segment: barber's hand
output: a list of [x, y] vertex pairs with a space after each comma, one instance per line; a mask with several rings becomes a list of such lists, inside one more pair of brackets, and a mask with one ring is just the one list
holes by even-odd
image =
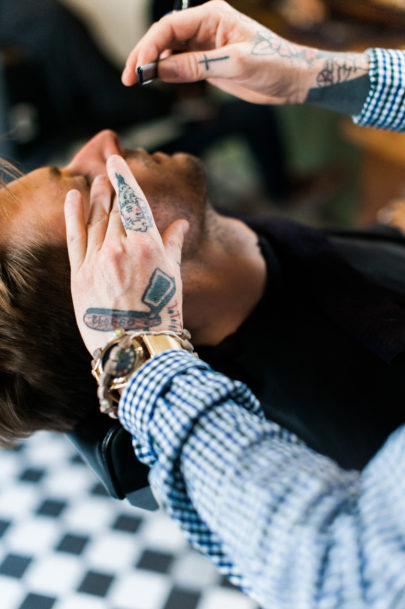
[[[314, 50], [288, 42], [261, 25], [237, 11], [222, 0], [213, 0], [200, 6], [169, 14], [153, 25], [129, 55], [122, 79], [125, 85], [132, 85], [138, 80], [136, 68], [155, 61], [160, 57], [158, 64], [158, 77], [163, 81], [176, 83], [206, 80], [224, 90], [250, 102], [269, 104], [297, 103], [304, 100], [308, 91], [306, 83], [301, 84], [301, 75], [313, 57]], [[178, 54], [171, 53], [179, 50]]]
[[81, 194], [77, 190], [69, 191], [65, 203], [65, 214], [68, 250], [71, 267], [71, 285], [74, 308], [81, 335], [90, 353], [111, 339], [113, 330], [119, 327], [130, 330], [170, 330], [182, 332], [182, 287], [180, 271], [182, 243], [189, 224], [181, 219], [172, 223], [161, 237], [155, 224], [149, 204], [128, 166], [122, 157], [115, 155], [107, 160], [108, 176], [99, 176], [92, 184], [90, 196], [90, 216], [86, 222]]

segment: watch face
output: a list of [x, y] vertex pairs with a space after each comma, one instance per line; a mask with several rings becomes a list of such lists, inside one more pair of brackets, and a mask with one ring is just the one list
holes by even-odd
[[[114, 374], [115, 377], [121, 377], [125, 376], [131, 372], [134, 368], [135, 364], [136, 356], [135, 350], [132, 344], [128, 348], [124, 349], [119, 349], [116, 355], [115, 373]], [[103, 359], [103, 366], [105, 362], [106, 362], [111, 351], [116, 345], [112, 345], [105, 353]]]

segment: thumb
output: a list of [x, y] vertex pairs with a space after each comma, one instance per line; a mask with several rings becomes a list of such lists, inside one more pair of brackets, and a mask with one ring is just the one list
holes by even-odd
[[165, 59], [159, 61], [157, 65], [158, 76], [162, 81], [175, 83], [186, 82], [192, 82], [214, 78], [230, 78], [234, 76], [236, 59], [235, 56], [235, 49], [229, 46], [223, 48], [205, 52], [200, 51], [175, 54], [171, 55]]
[[189, 229], [189, 224], [187, 220], [181, 219], [182, 220], [177, 220], [168, 226], [162, 235], [162, 240], [167, 254], [170, 259], [180, 264], [181, 260], [182, 250], [185, 236]]

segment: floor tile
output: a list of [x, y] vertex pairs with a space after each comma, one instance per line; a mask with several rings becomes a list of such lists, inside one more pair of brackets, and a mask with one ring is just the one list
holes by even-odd
[[172, 565], [175, 557], [171, 554], [163, 552], [159, 552], [151, 550], [145, 550], [137, 563], [137, 568], [141, 569], [145, 569], [150, 571], [154, 571], [162, 573], [167, 573]]
[[66, 502], [58, 500], [50, 499], [45, 499], [39, 506], [37, 510], [37, 514], [41, 516], [45, 516], [54, 518], [58, 518], [66, 507]]
[[23, 482], [29, 482], [38, 483], [43, 477], [46, 471], [42, 468], [28, 468], [24, 470], [23, 470], [19, 476], [19, 480]]
[[110, 586], [114, 578], [113, 576], [109, 574], [92, 571], [88, 571], [85, 575], [81, 583], [78, 588], [79, 592], [101, 597], [105, 597]]
[[116, 519], [112, 527], [114, 529], [127, 532], [134, 533], [138, 530], [139, 526], [142, 524], [142, 520], [139, 518], [126, 515], [119, 515]]
[[80, 555], [85, 548], [90, 538], [82, 535], [77, 535], [69, 533], [66, 533], [62, 538], [58, 544], [55, 549], [56, 551], [68, 553], [76, 555]]
[[18, 579], [22, 577], [29, 565], [32, 561], [32, 557], [19, 555], [15, 554], [8, 554], [4, 559], [0, 565], [0, 575], [5, 575], [9, 577], [13, 577]]
[[41, 595], [31, 594], [30, 592], [24, 600], [18, 609], [51, 609], [55, 606], [56, 598], [49, 597]]
[[0, 451], [0, 609], [202, 609], [223, 609], [227, 609], [226, 603], [233, 603], [233, 609], [257, 609], [256, 605], [236, 590], [221, 588], [221, 577], [208, 560], [190, 549], [179, 527], [160, 511], [149, 512], [132, 507], [128, 502], [116, 500], [106, 495], [93, 473], [76, 455], [74, 447], [61, 435], [42, 432], [24, 442], [18, 451]]
[[200, 598], [201, 594], [200, 592], [193, 592], [189, 590], [185, 590], [177, 588], [173, 588], [165, 605], [164, 604], [164, 609], [196, 609]]

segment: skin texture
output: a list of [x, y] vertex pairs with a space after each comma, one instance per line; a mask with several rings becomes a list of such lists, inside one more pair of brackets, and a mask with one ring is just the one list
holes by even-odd
[[90, 204], [98, 222], [85, 222], [83, 197], [79, 190], [71, 190], [66, 197], [65, 210], [68, 250], [72, 273], [71, 279], [72, 297], [79, 329], [86, 346], [91, 353], [110, 338], [108, 333], [117, 327], [127, 330], [182, 331], [182, 284], [180, 270], [181, 251], [188, 224], [180, 219], [171, 223], [161, 235], [156, 227], [151, 210], [144, 194], [124, 159], [116, 154], [107, 160], [108, 175], [117, 195], [109, 208], [105, 202], [111, 198], [110, 184], [107, 179], [99, 181], [90, 191]]
[[[69, 190], [76, 189], [83, 195], [84, 216], [94, 222], [94, 215], [90, 217], [90, 186], [98, 175], [106, 177], [106, 161], [112, 154], [124, 154], [132, 173], [136, 175], [141, 188], [145, 191], [156, 219], [159, 230], [164, 231], [170, 223], [179, 218], [190, 220], [191, 228], [185, 251], [189, 256], [198, 245], [204, 229], [207, 202], [205, 178], [203, 168], [199, 160], [192, 156], [180, 153], [171, 157], [162, 153], [148, 154], [142, 149], [124, 151], [116, 134], [107, 130], [99, 133], [80, 149], [69, 164], [63, 168], [41, 168], [30, 173], [9, 184], [7, 189], [0, 190], [0, 239], [1, 243], [19, 243], [36, 238], [52, 242], [64, 242], [66, 233], [63, 211], [64, 198]], [[112, 198], [113, 189], [110, 184], [109, 198]]]
[[[63, 214], [63, 203], [68, 190], [78, 191], [85, 230], [95, 237], [104, 224], [103, 217], [115, 215], [121, 236], [123, 228], [110, 179], [114, 180], [114, 172], [107, 178], [107, 159], [118, 154], [126, 156], [131, 174], [124, 174], [122, 166], [114, 169], [133, 190], [133, 197], [146, 198], [156, 219], [157, 229], [162, 236], [172, 223], [186, 216], [191, 224], [184, 243], [181, 262], [179, 256], [173, 256], [173, 268], [164, 267], [150, 256], [149, 232], [133, 232], [131, 242], [141, 237], [144, 242], [140, 251], [136, 246], [129, 262], [135, 265], [141, 263], [148, 273], [140, 284], [141, 274], [126, 274], [128, 291], [115, 291], [113, 281], [106, 281], [109, 288], [95, 293], [93, 302], [86, 302], [80, 314], [80, 322], [94, 323], [94, 312], [98, 323], [106, 321], [112, 326], [129, 311], [137, 312], [129, 320], [174, 324], [180, 329], [182, 310], [186, 329], [191, 331], [195, 345], [215, 345], [237, 329], [261, 299], [266, 282], [266, 267], [257, 242], [257, 235], [242, 222], [216, 214], [207, 201], [204, 173], [198, 159], [182, 154], [171, 157], [157, 153], [151, 156], [140, 150], [124, 152], [115, 133], [104, 131], [87, 143], [64, 169], [43, 168], [23, 177], [0, 190], [0, 257], [1, 267], [0, 298], [1, 302], [0, 399], [0, 444], [9, 444], [39, 429], [69, 430], [98, 407], [95, 387], [89, 372], [90, 358], [76, 326], [70, 290], [70, 272]], [[99, 337], [90, 348], [104, 346], [111, 330], [104, 328], [90, 331]], [[178, 272], [183, 283], [183, 308], [174, 296], [172, 277], [179, 292]], [[113, 248], [113, 258], [119, 259], [131, 238], [126, 236], [118, 247]], [[139, 301], [117, 302], [121, 296], [130, 299], [132, 283], [138, 286]], [[134, 174], [142, 188], [143, 196], [131, 182]], [[108, 268], [101, 263], [97, 269], [108, 279]], [[75, 240], [81, 234], [74, 230]], [[72, 409], [72, 404], [78, 404], [78, 410]], [[164, 302], [169, 294], [172, 301]]]
[[[161, 235], [175, 220], [186, 219], [190, 225], [182, 248], [181, 271], [183, 282], [183, 306], [184, 324], [192, 333], [195, 344], [216, 344], [235, 331], [261, 298], [266, 282], [265, 264], [257, 244], [257, 237], [244, 223], [216, 214], [208, 202], [203, 167], [195, 157], [179, 153], [171, 157], [160, 152], [149, 156], [144, 150], [124, 151], [116, 134], [110, 131], [103, 131], [89, 141], [65, 168], [50, 170], [46, 168], [39, 169], [11, 183], [7, 189], [0, 190], [0, 245], [7, 246], [11, 253], [16, 245], [24, 246], [29, 242], [65, 244], [66, 235], [63, 205], [67, 192], [73, 189], [80, 191], [83, 216], [89, 225], [97, 225], [110, 209], [113, 198], [113, 188], [107, 177], [106, 162], [111, 155], [123, 154], [154, 216], [157, 228]], [[172, 326], [180, 327], [177, 306], [167, 310]], [[152, 310], [151, 299], [145, 296], [145, 302], [135, 309], [144, 313]], [[101, 301], [96, 300], [85, 308], [91, 309], [107, 309]], [[107, 341], [107, 330], [100, 332], [99, 347]], [[90, 190], [101, 202], [92, 206], [90, 200]], [[105, 318], [100, 315], [97, 323], [105, 323]], [[125, 182], [129, 184], [130, 176], [124, 176]], [[110, 306], [111, 311], [123, 308]], [[151, 267], [148, 281], [154, 271]], [[134, 196], [141, 196], [139, 189]], [[143, 291], [147, 285], [146, 278]], [[81, 314], [82, 321], [85, 309]]]
[[[161, 58], [157, 66], [158, 77], [167, 82], [187, 82], [206, 80], [227, 92], [253, 103], [272, 104], [311, 103], [342, 112], [356, 113], [364, 102], [369, 59], [363, 53], [332, 53], [292, 43], [239, 12], [221, 0], [212, 0], [200, 6], [168, 15], [153, 25], [130, 53], [122, 77], [123, 84], [130, 86], [137, 82], [137, 68]], [[363, 78], [363, 80], [348, 88], [348, 83]]]

